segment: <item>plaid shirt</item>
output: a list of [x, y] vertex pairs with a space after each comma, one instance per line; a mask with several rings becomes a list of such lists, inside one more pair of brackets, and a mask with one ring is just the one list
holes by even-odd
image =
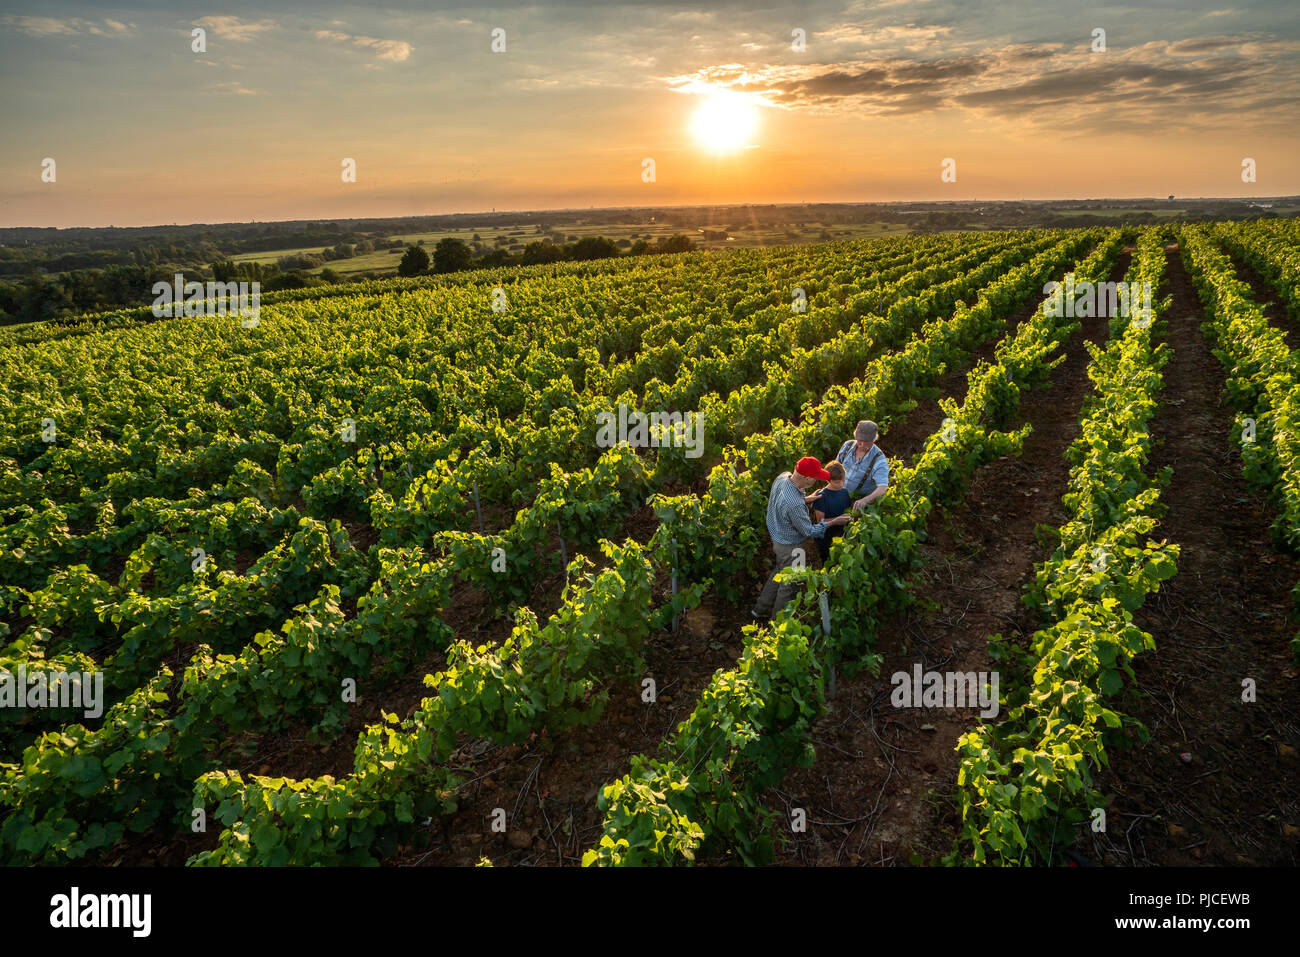
[[845, 486], [853, 496], [868, 495], [878, 486], [888, 486], [889, 474], [888, 461], [882, 450], [875, 446], [859, 460], [855, 460], [855, 440], [849, 440], [844, 443], [835, 458], [845, 467]]
[[810, 519], [803, 492], [791, 481], [791, 472], [785, 472], [778, 476], [771, 488], [766, 516], [767, 527], [772, 540], [778, 544], [790, 546], [797, 545], [809, 538], [819, 538], [826, 532], [826, 522], [813, 523]]

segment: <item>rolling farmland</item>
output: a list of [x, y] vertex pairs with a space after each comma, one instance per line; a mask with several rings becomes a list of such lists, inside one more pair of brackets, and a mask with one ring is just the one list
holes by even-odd
[[[940, 234], [521, 267], [268, 294], [252, 328], [226, 315], [156, 320], [146, 309], [0, 331], [0, 665], [9, 673], [94, 676], [103, 713], [53, 706], [0, 708], [0, 857], [16, 863], [567, 865], [720, 864], [1290, 864], [1300, 848], [1300, 696], [1296, 695], [1300, 532], [1300, 232], [1294, 219], [1243, 223]], [[749, 617], [771, 557], [764, 521], [770, 483], [805, 454], [828, 461], [862, 418], [877, 421], [891, 465], [890, 493], [851, 522], [828, 556], [795, 571], [796, 599], [767, 624]], [[998, 673], [997, 714], [892, 703], [891, 675], [913, 672]], [[690, 417], [702, 440], [696, 449], [661, 430], [629, 444], [602, 441], [602, 423], [621, 408]], [[1150, 309], [1114, 309], [1089, 289], [1109, 283], [1150, 284]]]

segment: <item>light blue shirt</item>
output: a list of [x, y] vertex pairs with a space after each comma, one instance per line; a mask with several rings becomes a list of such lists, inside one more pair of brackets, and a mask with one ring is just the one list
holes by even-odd
[[888, 459], [880, 448], [874, 445], [870, 451], [859, 460], [855, 455], [855, 439], [844, 442], [835, 459], [845, 467], [845, 487], [854, 495], [869, 495], [879, 486], [888, 486], [889, 474]]

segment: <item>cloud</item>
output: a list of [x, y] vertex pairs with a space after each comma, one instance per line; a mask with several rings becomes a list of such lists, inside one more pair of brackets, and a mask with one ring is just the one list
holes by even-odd
[[77, 25], [86, 22], [75, 18], [62, 20], [55, 18], [7, 15], [0, 19], [0, 24], [13, 28], [28, 35], [40, 37], [62, 35], [72, 35], [80, 32]]
[[78, 35], [84, 33], [108, 37], [119, 37], [128, 35], [134, 27], [116, 20], [106, 18], [102, 23], [81, 18], [62, 18], [15, 15], [0, 16], [0, 24], [31, 36], [42, 37]]
[[886, 45], [895, 49], [900, 48], [913, 50], [932, 45], [952, 33], [954, 27], [937, 25], [917, 26], [913, 24], [888, 26], [872, 28], [852, 23], [843, 23], [818, 32], [813, 36], [813, 42], [824, 40], [836, 44], [855, 44], [861, 46]]
[[723, 64], [663, 79], [674, 90], [692, 94], [722, 87], [750, 94], [766, 105], [792, 110], [884, 116], [919, 115], [947, 109], [1032, 126], [1079, 130], [1098, 122], [1137, 126], [1144, 122], [1174, 123], [1199, 129], [1213, 129], [1229, 117], [1282, 126], [1290, 98], [1278, 94], [1300, 88], [1300, 41], [1238, 36], [1215, 36], [1174, 41], [1155, 41], [1131, 48], [1094, 54], [1058, 43], [1026, 44], [936, 58], [914, 56], [866, 57], [825, 64], [749, 66]]
[[931, 2], [931, 0], [868, 0], [858, 0], [847, 7], [844, 12], [848, 14], [868, 14], [875, 11], [906, 5], [912, 7]]
[[712, 23], [715, 19], [715, 13], [708, 11], [678, 11], [671, 14], [666, 18], [668, 22], [679, 23]]
[[263, 95], [263, 91], [246, 88], [236, 81], [227, 81], [213, 84], [206, 89], [209, 92], [220, 94], [247, 95]]
[[196, 25], [211, 31], [222, 39], [239, 42], [244, 42], [254, 39], [257, 35], [275, 29], [278, 25], [274, 20], [244, 21], [232, 16], [208, 16], [193, 21]]
[[352, 35], [340, 31], [326, 30], [315, 30], [312, 35], [319, 39], [347, 43], [375, 51], [379, 59], [394, 62], [405, 62], [413, 50], [412, 45], [405, 41], [380, 39], [366, 36]]
[[560, 85], [560, 80], [552, 78], [540, 77], [525, 77], [516, 81], [516, 86], [521, 89], [526, 89], [530, 90], [537, 89], [552, 88]]

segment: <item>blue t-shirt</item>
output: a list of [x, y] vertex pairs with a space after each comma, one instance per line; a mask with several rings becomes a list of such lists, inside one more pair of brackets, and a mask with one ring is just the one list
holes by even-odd
[[827, 519], [838, 517], [846, 511], [851, 502], [851, 497], [847, 487], [838, 490], [824, 489], [819, 498], [812, 503], [813, 508], [824, 514]]

